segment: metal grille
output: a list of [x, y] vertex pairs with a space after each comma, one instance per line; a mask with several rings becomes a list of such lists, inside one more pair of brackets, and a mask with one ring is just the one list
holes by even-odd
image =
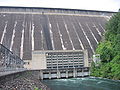
[[47, 52], [46, 54], [47, 64], [47, 68], [53, 69], [66, 68], [77, 68], [85, 66], [84, 65], [84, 61], [83, 63], [84, 57], [84, 56], [83, 52]]
[[15, 70], [21, 68], [23, 68], [24, 63], [23, 60], [22, 60], [8, 49], [4, 46], [1, 44], [0, 45], [0, 72], [4, 71], [8, 71]]

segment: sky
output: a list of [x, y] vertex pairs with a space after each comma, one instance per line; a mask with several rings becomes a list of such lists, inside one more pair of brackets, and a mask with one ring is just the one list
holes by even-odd
[[110, 11], [118, 11], [120, 7], [120, 0], [0, 0], [0, 6], [15, 6], [30, 7], [43, 7], [58, 8], [65, 8], [76, 9], [80, 9], [95, 10]]

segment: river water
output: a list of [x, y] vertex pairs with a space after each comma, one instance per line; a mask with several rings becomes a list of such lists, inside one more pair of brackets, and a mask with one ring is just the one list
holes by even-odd
[[45, 84], [49, 87], [52, 89], [50, 90], [120, 90], [120, 81], [117, 81], [108, 79], [96, 78], [92, 77], [89, 77], [85, 78], [77, 78], [63, 79], [59, 79], [45, 80], [42, 82]]

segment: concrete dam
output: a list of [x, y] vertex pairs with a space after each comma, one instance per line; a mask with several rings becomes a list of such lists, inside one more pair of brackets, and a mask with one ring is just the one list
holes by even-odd
[[[24, 61], [24, 67], [31, 70], [38, 70], [41, 79], [45, 78], [52, 78], [52, 76], [56, 78], [65, 77], [71, 77], [84, 76], [84, 75], [88, 76], [89, 74], [89, 70], [90, 62], [92, 61], [92, 57], [95, 53], [97, 46], [101, 40], [105, 32], [105, 25], [106, 23], [115, 12], [104, 11], [86, 10], [75, 9], [53, 8], [46, 8], [40, 7], [42, 8], [32, 7], [9, 7], [1, 6], [0, 9], [0, 44], [5, 47], [8, 51], [13, 53], [14, 54], [22, 60]], [[0, 61], [4, 60], [6, 65], [7, 61], [5, 59], [6, 54], [1, 51], [0, 56], [1, 57]], [[1, 64], [0, 68], [1, 67], [5, 67]], [[8, 56], [9, 58], [9, 54], [7, 54], [7, 58]], [[48, 77], [45, 76], [46, 73]], [[23, 68], [23, 64], [22, 62], [22, 66]], [[84, 73], [84, 71], [86, 72], [88, 73]]]

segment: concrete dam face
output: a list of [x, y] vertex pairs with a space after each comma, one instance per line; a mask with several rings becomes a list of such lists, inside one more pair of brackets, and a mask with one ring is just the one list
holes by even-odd
[[82, 10], [72, 9], [68, 9], [48, 8], [36, 8], [8, 7], [0, 7], [0, 43], [7, 47], [9, 49], [24, 60], [31, 60], [32, 58], [32, 51], [39, 50], [87, 50], [88, 52], [88, 57], [91, 58], [94, 53], [98, 43], [101, 41], [101, 37], [104, 35], [105, 29], [105, 25], [107, 21], [114, 12], [98, 11]]

